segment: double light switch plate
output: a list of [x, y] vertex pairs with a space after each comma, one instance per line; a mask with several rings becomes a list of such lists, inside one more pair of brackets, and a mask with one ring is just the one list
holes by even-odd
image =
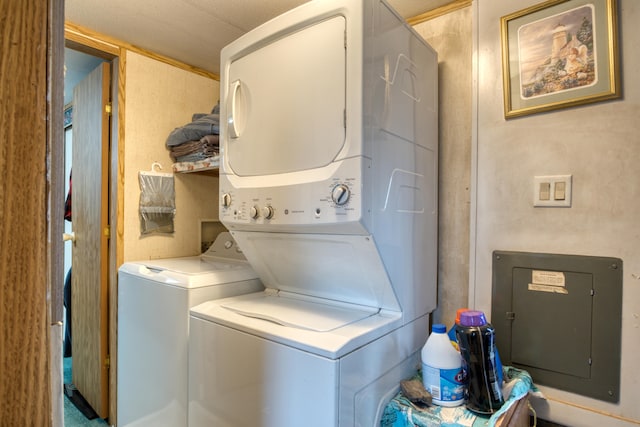
[[553, 175], [551, 176], [534, 176], [534, 200], [533, 205], [536, 207], [571, 207], [572, 175]]

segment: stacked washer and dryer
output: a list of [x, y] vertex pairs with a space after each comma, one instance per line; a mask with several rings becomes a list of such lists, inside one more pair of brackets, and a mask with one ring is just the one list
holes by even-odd
[[288, 427], [377, 426], [385, 404], [397, 392], [400, 381], [414, 374], [420, 362], [419, 351], [429, 334], [429, 315], [436, 306], [438, 180], [437, 55], [384, 0], [325, 0], [308, 2], [260, 26], [224, 48], [221, 57], [221, 123], [220, 216], [266, 288], [262, 291], [205, 302], [191, 309], [189, 351], [189, 427], [237, 427], [248, 426]]

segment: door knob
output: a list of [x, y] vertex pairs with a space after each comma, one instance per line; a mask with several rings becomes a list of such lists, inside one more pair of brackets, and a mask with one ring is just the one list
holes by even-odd
[[63, 233], [63, 241], [72, 241], [74, 244], [76, 240], [75, 235], [72, 231], [71, 233]]

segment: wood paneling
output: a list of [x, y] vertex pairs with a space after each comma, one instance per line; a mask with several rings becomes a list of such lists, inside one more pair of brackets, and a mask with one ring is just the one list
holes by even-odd
[[200, 244], [198, 240], [200, 219], [217, 218], [217, 178], [208, 176], [196, 176], [192, 174], [178, 174], [175, 178], [176, 204], [175, 233], [168, 235], [155, 234], [140, 238], [138, 171], [149, 170], [153, 161], [161, 163], [165, 172], [171, 170], [171, 159], [164, 143], [171, 131], [190, 122], [194, 112], [209, 113], [219, 100], [219, 82], [167, 64], [144, 55], [127, 52], [126, 65], [126, 109], [124, 167], [124, 188], [123, 248], [124, 262], [146, 259], [167, 258], [200, 254]]
[[[49, 302], [50, 294], [50, 276], [48, 234], [48, 203], [50, 181], [47, 166], [51, 160], [50, 155], [53, 136], [49, 122], [51, 87], [47, 77], [48, 65], [47, 57], [56, 28], [49, 21], [62, 7], [62, 1], [26, 1], [0, 0], [0, 77], [0, 180], [2, 187], [0, 194], [0, 324], [2, 328], [0, 339], [0, 426], [51, 426], [51, 405], [49, 336], [50, 320]], [[51, 217], [62, 221], [61, 214]]]
[[108, 416], [108, 378], [109, 368], [107, 363], [108, 345], [108, 243], [108, 171], [109, 149], [109, 114], [105, 108], [109, 102], [110, 82], [110, 63], [102, 63], [74, 88], [73, 146], [73, 228], [76, 238], [72, 251], [72, 266], [73, 383], [102, 419]]

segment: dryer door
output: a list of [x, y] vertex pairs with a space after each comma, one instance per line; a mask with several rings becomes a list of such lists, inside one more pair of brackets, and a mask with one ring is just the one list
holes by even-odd
[[345, 16], [335, 16], [289, 33], [238, 58], [230, 64], [228, 81], [230, 86], [223, 91], [226, 128], [223, 144], [229, 165], [235, 174], [241, 176], [271, 175], [306, 170], [326, 166], [336, 158], [345, 143]]

